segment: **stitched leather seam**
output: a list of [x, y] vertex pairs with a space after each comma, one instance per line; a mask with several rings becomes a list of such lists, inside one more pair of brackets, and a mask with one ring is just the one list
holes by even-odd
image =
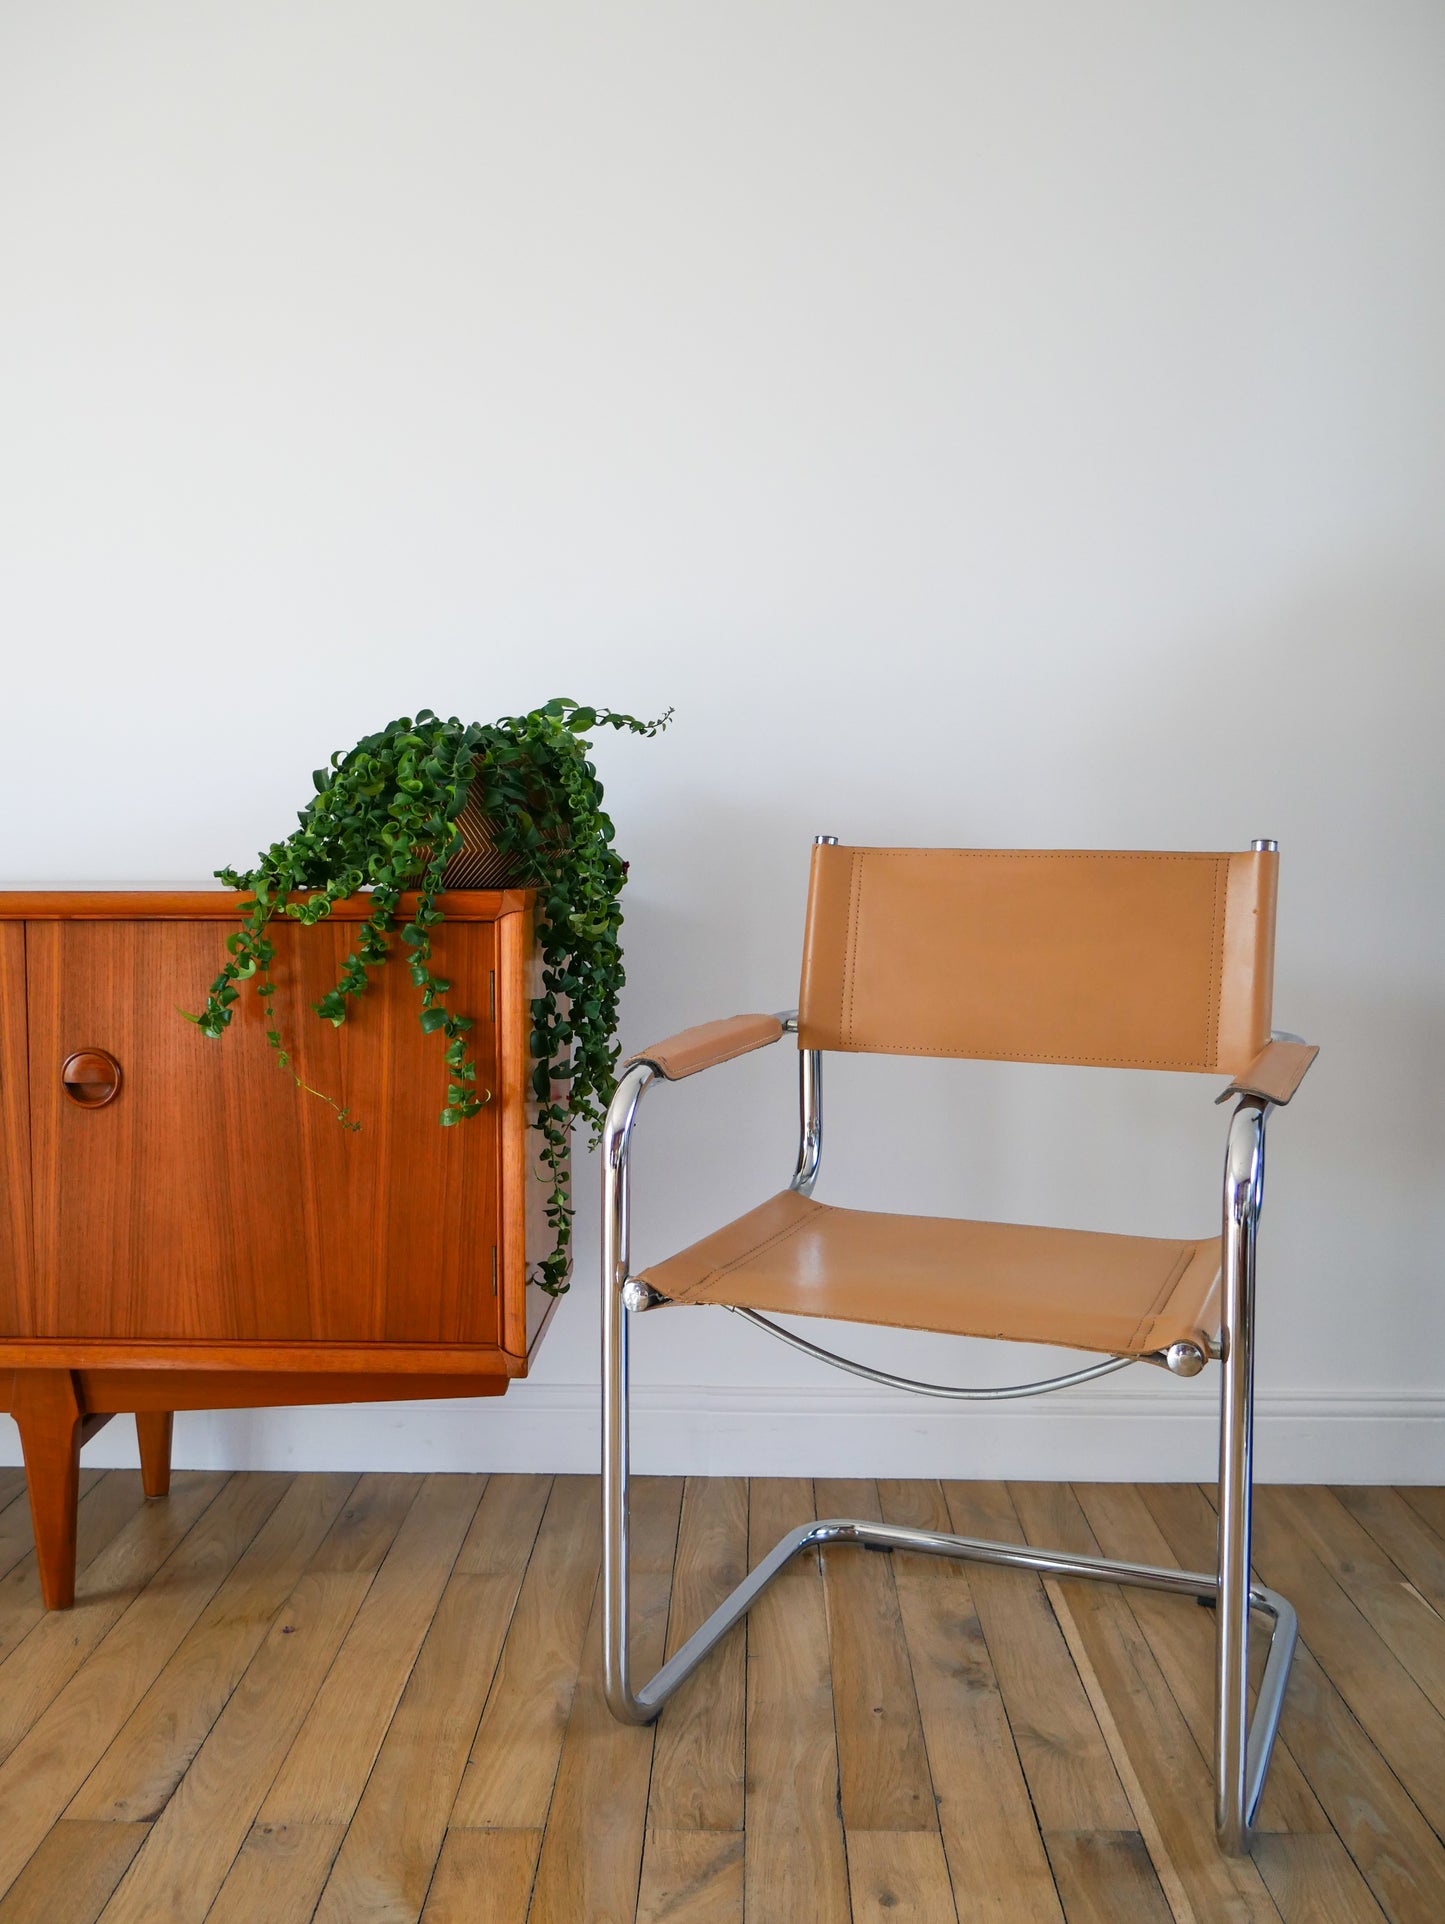
[[[1214, 911], [1211, 935], [1211, 972], [1209, 1002], [1206, 1017], [1205, 1048], [1211, 1065], [1218, 1064], [1223, 996], [1223, 969], [1225, 946], [1225, 925], [1228, 895], [1227, 885], [1229, 861], [1227, 857], [1221, 857], [1215, 863]], [[1212, 1054], [1208, 1053], [1212, 1039]]]
[[858, 913], [861, 895], [862, 853], [855, 852], [851, 857], [850, 873], [849, 928], [842, 987], [846, 990], [846, 1023], [840, 994], [840, 1035], [844, 1035], [851, 1043], [853, 1030], [854, 987], [856, 982]]
[[1142, 1347], [1145, 1330], [1157, 1322], [1159, 1315], [1178, 1287], [1195, 1255], [1195, 1245], [1183, 1245], [1163, 1284], [1147, 1310], [1143, 1312], [1126, 1346], [1132, 1349]]
[[968, 1060], [990, 1060], [1061, 1064], [1071, 1066], [1105, 1066], [1127, 1068], [1154, 1068], [1174, 1071], [1210, 1074], [1219, 1073], [1211, 1063], [1190, 1060], [1142, 1058], [1112, 1056], [1086, 1056], [1074, 1053], [1059, 1054], [1024, 1051], [975, 1051], [948, 1046], [912, 1045], [883, 1041], [851, 1042], [835, 1045], [841, 1049], [862, 1052], [912, 1053], [940, 1058], [951, 1057]]
[[1214, 863], [1231, 859], [1228, 855], [1202, 851], [1189, 852], [1081, 850], [995, 850], [895, 848], [870, 846], [851, 851], [855, 857], [865, 854], [906, 855], [923, 859], [1068, 861], [1121, 861]]
[[[751, 1245], [729, 1262], [708, 1268], [690, 1287], [691, 1293], [734, 1272], [737, 1268], [801, 1230], [823, 1206], [804, 1199], [798, 1199], [809, 1203], [804, 1213], [783, 1228]], [[642, 1280], [646, 1280], [645, 1271]]]

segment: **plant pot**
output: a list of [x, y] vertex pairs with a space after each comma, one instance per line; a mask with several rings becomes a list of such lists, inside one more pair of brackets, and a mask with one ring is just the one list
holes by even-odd
[[[537, 879], [524, 858], [501, 850], [497, 847], [496, 818], [483, 812], [469, 796], [455, 825], [462, 834], [462, 846], [451, 858], [444, 872], [442, 886], [446, 890], [492, 890], [533, 885]], [[417, 864], [412, 877], [413, 884], [420, 878], [431, 855], [430, 845], [423, 844], [419, 846]]]

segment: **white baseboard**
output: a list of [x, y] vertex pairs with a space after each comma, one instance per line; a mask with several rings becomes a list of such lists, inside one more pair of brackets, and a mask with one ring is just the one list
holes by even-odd
[[[1190, 1481], [1211, 1479], [1215, 1471], [1216, 1404], [1202, 1385], [1176, 1385], [1173, 1393], [1079, 1392], [1004, 1406], [940, 1405], [905, 1396], [850, 1388], [639, 1386], [633, 1395], [633, 1464], [638, 1473], [1009, 1478], [1023, 1480]], [[598, 1458], [598, 1394], [594, 1385], [519, 1383], [499, 1399], [179, 1414], [174, 1455], [178, 1467], [204, 1468], [595, 1472]], [[1431, 1391], [1293, 1392], [1261, 1393], [1256, 1404], [1256, 1462], [1259, 1479], [1272, 1482], [1445, 1483], [1445, 1395]], [[87, 1446], [85, 1462], [96, 1467], [136, 1464], [134, 1428], [120, 1417]], [[19, 1462], [18, 1435], [9, 1419], [0, 1419], [0, 1462]]]

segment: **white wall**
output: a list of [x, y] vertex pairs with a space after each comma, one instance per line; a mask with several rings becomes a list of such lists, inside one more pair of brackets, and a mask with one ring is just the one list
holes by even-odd
[[[415, 704], [487, 718], [560, 692], [678, 718], [658, 743], [606, 740], [599, 756], [632, 873], [625, 1043], [714, 1014], [794, 1000], [808, 838], [991, 845], [1237, 847], [1272, 834], [1284, 850], [1277, 1019], [1325, 1046], [1299, 1104], [1275, 1120], [1261, 1283], [1261, 1462], [1266, 1475], [1439, 1478], [1445, 1471], [1441, 712], [1445, 447], [1445, 13], [1434, 0], [1230, 0], [1163, 8], [1147, 0], [676, 5], [540, 0], [259, 0], [237, 5], [49, 3], [0, 9], [0, 602], [5, 650], [0, 869], [16, 881], [200, 877], [284, 831], [326, 752]], [[1206, 1233], [1215, 1220], [1223, 1125], [1211, 1084], [973, 1064], [830, 1063], [827, 1198], [1163, 1233]], [[1211, 1459], [1207, 1385], [1124, 1379], [1049, 1406], [976, 1414], [871, 1395], [707, 1311], [636, 1325], [643, 1467], [1204, 1475]], [[186, 1462], [583, 1466], [594, 1458], [595, 1279], [586, 1265], [529, 1382], [495, 1405], [181, 1419]], [[775, 1189], [793, 1151], [792, 1063], [779, 1051], [648, 1098], [640, 1140], [638, 1254], [660, 1254]], [[863, 1338], [897, 1367], [1000, 1379], [1017, 1360], [961, 1344]], [[585, 1169], [581, 1249], [595, 1249], [594, 1171]], [[94, 1447], [98, 1463], [134, 1450], [117, 1424]], [[899, 1128], [879, 1149], [868, 1125], [896, 1099]]]

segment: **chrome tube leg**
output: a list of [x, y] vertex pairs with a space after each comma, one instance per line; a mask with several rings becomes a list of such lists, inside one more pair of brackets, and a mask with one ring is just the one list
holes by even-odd
[[1255, 1236], [1262, 1191], [1264, 1143], [1264, 1105], [1248, 1098], [1236, 1111], [1231, 1125], [1225, 1175], [1223, 1238], [1223, 1351], [1221, 1384], [1216, 1642], [1215, 1736], [1216, 1831], [1222, 1850], [1240, 1856], [1250, 1849], [1257, 1785], [1251, 1785], [1248, 1752], [1248, 1669], [1252, 1507], [1253, 1330]]
[[603, 1663], [605, 1698], [614, 1716], [626, 1723], [646, 1723], [658, 1714], [641, 1706], [633, 1692], [630, 1681], [628, 1555], [629, 1406], [628, 1401], [628, 1326], [622, 1291], [628, 1275], [630, 1221], [627, 1150], [637, 1104], [654, 1071], [640, 1063], [624, 1074], [610, 1107], [603, 1137], [602, 1258], [601, 1297], [602, 1403], [601, 1467], [602, 1499]]

